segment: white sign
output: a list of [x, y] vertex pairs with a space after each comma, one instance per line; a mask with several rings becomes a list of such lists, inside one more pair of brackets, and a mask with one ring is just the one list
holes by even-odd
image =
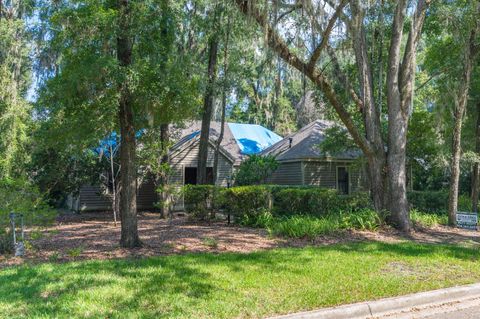
[[457, 226], [461, 228], [475, 230], [477, 230], [478, 220], [478, 216], [476, 213], [464, 212], [457, 212], [456, 217]]

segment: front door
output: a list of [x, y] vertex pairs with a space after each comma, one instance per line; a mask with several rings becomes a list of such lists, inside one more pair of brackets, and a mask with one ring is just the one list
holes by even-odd
[[197, 168], [195, 167], [185, 167], [184, 176], [184, 184], [187, 185], [196, 185], [197, 183]]
[[337, 189], [340, 194], [349, 194], [349, 175], [347, 167], [337, 167]]

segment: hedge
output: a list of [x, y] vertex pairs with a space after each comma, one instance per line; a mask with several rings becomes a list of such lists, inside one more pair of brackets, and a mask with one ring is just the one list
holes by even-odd
[[339, 195], [337, 191], [333, 189], [316, 188], [285, 188], [274, 192], [274, 213], [277, 215], [294, 215], [299, 214], [317, 216], [324, 216], [330, 213], [342, 211], [352, 211], [372, 207], [371, 201], [368, 193], [362, 192], [356, 193], [352, 195]]
[[[228, 188], [219, 187], [211, 185], [189, 185], [184, 187], [185, 210], [194, 217], [203, 220], [213, 217], [217, 211], [223, 210], [237, 217], [244, 219], [249, 217], [254, 218], [268, 211], [276, 216], [306, 215], [320, 217], [333, 213], [348, 212], [353, 212], [373, 207], [369, 194], [365, 192], [361, 192], [350, 195], [339, 195], [336, 190], [309, 186], [287, 186], [271, 185], [243, 186]], [[409, 191], [407, 195], [411, 209], [427, 213], [444, 214], [448, 208], [448, 191], [443, 190], [439, 191]], [[471, 202], [469, 197], [465, 195], [460, 195], [458, 209], [467, 211], [471, 210]]]
[[184, 196], [184, 203], [185, 211], [189, 214], [196, 219], [202, 220], [206, 220], [212, 218], [217, 210], [218, 210], [220, 205], [219, 198], [221, 196], [220, 192], [220, 188], [213, 185], [187, 185], [183, 187], [182, 192]]
[[[441, 214], [448, 212], [448, 204], [449, 194], [448, 190], [440, 190], [438, 191], [409, 191], [407, 195], [410, 206], [411, 209], [415, 209], [421, 212]], [[471, 211], [471, 199], [469, 196], [464, 194], [459, 196], [458, 201], [458, 210], [463, 211]]]
[[270, 189], [265, 186], [240, 186], [231, 188], [224, 189], [222, 198], [224, 201], [224, 207], [227, 211], [236, 216], [240, 216], [244, 215], [255, 216], [267, 211], [272, 211], [272, 194]]
[[303, 215], [321, 216], [340, 211], [352, 211], [372, 207], [368, 193], [357, 193], [353, 195], [339, 195], [336, 190], [313, 187], [290, 187], [265, 185], [253, 186], [243, 186], [228, 188], [219, 187], [211, 185], [189, 185], [184, 187], [184, 199], [186, 212], [198, 219], [207, 219], [214, 216], [219, 210], [223, 210], [239, 218], [254, 217], [268, 211], [278, 216]]

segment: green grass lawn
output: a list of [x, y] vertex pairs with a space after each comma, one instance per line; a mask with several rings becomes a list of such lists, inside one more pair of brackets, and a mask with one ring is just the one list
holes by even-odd
[[256, 317], [311, 309], [415, 292], [480, 281], [480, 253], [477, 248], [442, 245], [424, 245], [408, 242], [397, 244], [368, 242], [317, 247], [277, 249], [246, 254], [193, 254], [133, 260], [93, 261], [25, 266], [0, 270], [0, 317], [56, 318], [211, 318]]

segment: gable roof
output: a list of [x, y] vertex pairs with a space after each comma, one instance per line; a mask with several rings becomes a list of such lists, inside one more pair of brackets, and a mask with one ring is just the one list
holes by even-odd
[[[279, 135], [259, 125], [251, 124], [225, 123], [224, 134], [221, 145], [222, 149], [234, 160], [234, 164], [239, 164], [246, 156], [258, 153], [282, 139]], [[198, 139], [200, 135], [201, 125], [201, 121], [193, 121], [185, 124], [185, 128], [179, 129], [176, 135], [180, 138], [177, 143], [172, 146], [171, 151], [172, 152], [187, 145], [187, 143]], [[221, 122], [212, 121], [210, 125], [210, 141], [215, 143], [220, 135]]]
[[240, 149], [242, 154], [248, 154], [246, 155], [256, 154], [280, 141], [282, 137], [268, 129], [260, 125], [252, 124], [228, 123], [228, 126], [238, 145]]
[[[175, 158], [178, 152], [180, 152], [186, 148], [190, 147], [194, 144], [199, 141], [200, 137], [200, 131], [196, 131], [187, 135], [182, 138], [176, 143], [171, 147], [169, 153], [171, 158]], [[220, 145], [219, 152], [223, 155], [233, 164], [235, 164], [236, 160], [225, 148]], [[216, 148], [216, 140], [210, 138], [209, 143], [212, 148]]]
[[338, 159], [354, 159], [358, 157], [359, 153], [355, 151], [350, 151], [342, 152], [333, 156], [321, 152], [319, 145], [326, 139], [326, 130], [336, 125], [334, 122], [326, 120], [316, 120], [307, 125], [295, 133], [291, 134], [272, 146], [266, 149], [259, 154], [264, 155], [271, 155], [275, 156], [277, 160], [281, 161], [292, 160], [325, 158], [330, 157]]

